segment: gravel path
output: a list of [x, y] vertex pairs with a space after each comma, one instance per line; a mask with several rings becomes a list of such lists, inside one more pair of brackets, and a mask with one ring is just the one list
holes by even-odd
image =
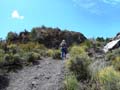
[[40, 64], [35, 66], [27, 67], [26, 67], [22, 70], [17, 73], [11, 73], [10, 76], [10, 81], [9, 85], [6, 90], [63, 90], [63, 82], [62, 84], [64, 77], [65, 72], [64, 67], [64, 65], [65, 61], [61, 60], [53, 60], [50, 58], [46, 58], [48, 59], [40, 60]]

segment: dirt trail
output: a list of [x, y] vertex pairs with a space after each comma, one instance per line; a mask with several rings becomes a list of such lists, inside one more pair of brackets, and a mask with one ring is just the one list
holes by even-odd
[[40, 64], [35, 66], [27, 67], [26, 67], [22, 70], [17, 73], [11, 73], [10, 76], [10, 83], [6, 90], [63, 90], [63, 82], [62, 84], [64, 77], [64, 73], [65, 73], [64, 69], [64, 65], [65, 61], [61, 60], [53, 60], [50, 58], [48, 58], [44, 60], [40, 60]]

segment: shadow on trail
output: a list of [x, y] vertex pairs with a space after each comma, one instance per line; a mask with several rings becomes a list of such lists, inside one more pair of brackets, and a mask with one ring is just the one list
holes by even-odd
[[8, 88], [9, 85], [9, 78], [6, 76], [0, 75], [0, 90], [5, 90], [7, 86]]

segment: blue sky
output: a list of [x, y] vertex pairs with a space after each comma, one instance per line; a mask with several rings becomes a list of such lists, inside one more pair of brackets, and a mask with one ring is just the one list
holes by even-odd
[[82, 33], [87, 37], [98, 37], [96, 36], [105, 37], [111, 37], [116, 35], [120, 30], [120, 0], [0, 0], [0, 37], [1, 37], [5, 38], [6, 36], [9, 31], [17, 32], [17, 33], [26, 29], [30, 31], [33, 27], [37, 27], [43, 25], [50, 27], [58, 27], [62, 29], [65, 29], [77, 31]]

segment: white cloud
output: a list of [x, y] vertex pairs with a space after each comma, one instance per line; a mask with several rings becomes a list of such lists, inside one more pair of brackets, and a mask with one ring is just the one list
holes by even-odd
[[112, 7], [116, 7], [120, 4], [120, 0], [72, 0], [74, 3], [76, 5], [83, 9], [87, 10], [89, 12], [94, 14], [101, 15], [106, 12], [104, 12], [105, 10], [105, 6], [104, 8], [102, 4], [106, 5], [104, 4], [111, 6]]
[[98, 15], [101, 14], [99, 7], [97, 4], [97, 1], [99, 0], [73, 0], [74, 3], [81, 8], [85, 9], [90, 12]]
[[94, 6], [95, 4], [96, 3], [91, 1], [93, 0], [73, 0], [74, 3], [84, 8], [90, 8]]
[[17, 10], [14, 10], [11, 15], [12, 18], [17, 19], [22, 19], [20, 20], [24, 19], [24, 16], [21, 16]]
[[104, 3], [114, 5], [118, 5], [120, 2], [120, 0], [103, 0]]

